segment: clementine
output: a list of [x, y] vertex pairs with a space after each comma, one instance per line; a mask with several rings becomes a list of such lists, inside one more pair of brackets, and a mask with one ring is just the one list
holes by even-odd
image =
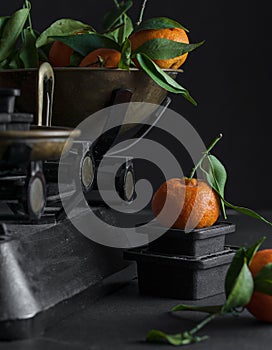
[[[248, 311], [256, 318], [259, 320], [267, 322], [272, 322], [272, 296], [256, 291], [254, 291], [250, 302], [247, 306]], [[262, 268], [269, 263], [272, 263], [272, 249], [265, 249], [257, 252], [254, 256], [250, 264], [249, 268], [254, 278]]]
[[[208, 184], [203, 180], [192, 178], [173, 178], [163, 183], [155, 193], [152, 200], [152, 210], [160, 224], [164, 226], [182, 229], [189, 228], [198, 228], [209, 227], [215, 223], [220, 213], [220, 208], [218, 196]], [[173, 222], [176, 217], [176, 220]]]
[[[131, 45], [132, 52], [142, 45], [146, 42], [150, 40], [158, 38], [162, 38], [182, 43], [189, 44], [189, 39], [184, 29], [178, 28], [164, 28], [162, 29], [152, 29], [139, 31], [132, 34], [129, 38]], [[185, 61], [188, 55], [188, 53], [183, 54], [183, 55], [168, 59], [160, 60], [152, 60], [160, 67], [166, 69], [178, 69]]]
[[100, 67], [113, 68], [117, 68], [119, 62], [121, 58], [121, 53], [118, 51], [114, 49], [103, 48], [99, 48], [91, 52], [85, 57], [83, 59], [78, 66], [83, 67]]
[[49, 54], [49, 63], [54, 67], [65, 67], [70, 65], [70, 58], [74, 51], [72, 48], [65, 44], [59, 41], [54, 41], [50, 49]]

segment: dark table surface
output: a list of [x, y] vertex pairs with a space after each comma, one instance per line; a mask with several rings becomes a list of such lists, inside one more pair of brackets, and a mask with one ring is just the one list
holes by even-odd
[[[89, 305], [50, 328], [39, 338], [10, 342], [0, 342], [0, 350], [26, 349], [45, 350], [57, 349], [62, 350], [91, 349], [95, 350], [122, 349], [173, 349], [173, 346], [160, 346], [143, 342], [147, 331], [154, 328], [173, 333], [191, 329], [195, 324], [203, 318], [203, 314], [186, 312], [175, 315], [169, 313], [170, 308], [183, 301], [170, 299], [140, 296], [137, 287], [137, 279], [112, 294], [104, 297]], [[199, 335], [209, 334], [210, 339], [201, 343], [190, 345], [194, 350], [203, 349], [248, 349], [271, 349], [272, 337], [272, 325], [263, 323], [256, 320], [245, 310], [238, 317], [226, 316], [215, 320], [200, 331]], [[272, 248], [272, 227], [251, 218], [235, 214], [230, 214], [228, 220], [237, 225], [237, 231], [227, 237], [227, 243], [234, 245], [250, 245], [263, 236], [267, 237], [261, 248]], [[209, 305], [224, 302], [224, 295], [217, 296], [193, 302], [185, 301], [190, 304]], [[262, 212], [265, 217], [272, 220], [272, 213]]]

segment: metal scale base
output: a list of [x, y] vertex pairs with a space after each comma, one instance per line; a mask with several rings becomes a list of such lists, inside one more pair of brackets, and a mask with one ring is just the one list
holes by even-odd
[[[124, 260], [122, 249], [110, 248], [98, 244], [86, 238], [76, 230], [69, 220], [61, 213], [47, 213], [46, 210], [53, 208], [46, 206], [44, 215], [35, 217], [36, 221], [28, 221], [27, 215], [21, 217], [17, 216], [12, 219], [1, 212], [0, 205], [0, 340], [13, 340], [38, 336], [47, 328], [68, 315], [77, 311], [84, 307], [87, 303], [115, 290], [136, 277], [135, 263]], [[94, 153], [98, 161], [107, 151], [113, 143], [118, 141], [119, 129], [115, 132], [111, 132], [101, 144], [94, 145]], [[97, 215], [103, 217], [105, 222], [111, 222], [113, 216], [107, 208], [102, 206], [94, 208], [97, 199], [89, 198], [93, 212], [98, 211]], [[114, 104], [131, 101], [132, 92], [126, 89], [120, 89], [114, 95]], [[161, 116], [171, 100], [167, 98], [153, 115], [155, 122]], [[146, 134], [154, 125], [146, 127], [140, 126], [134, 133]], [[85, 213], [79, 210], [74, 214], [79, 220]], [[90, 187], [90, 195], [96, 193], [95, 188]], [[10, 186], [6, 192], [10, 193]]]
[[[66, 316], [83, 308], [85, 304], [115, 290], [134, 278], [136, 274], [134, 265], [124, 260], [122, 249], [107, 248], [86, 238], [74, 228], [70, 221], [66, 220], [60, 223], [44, 223], [35, 225], [12, 223], [5, 225], [5, 232], [0, 232], [0, 339], [8, 339], [12, 340], [32, 337], [40, 335], [45, 329]], [[97, 210], [104, 210], [103, 215], [107, 215], [106, 210], [101, 208]]]

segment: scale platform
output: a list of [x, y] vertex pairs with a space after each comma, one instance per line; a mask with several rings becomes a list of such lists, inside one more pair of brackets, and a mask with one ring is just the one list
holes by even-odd
[[[86, 305], [86, 301], [94, 300], [112, 291], [136, 277], [135, 263], [124, 260], [123, 250], [100, 245], [82, 235], [67, 218], [66, 210], [62, 207], [58, 176], [60, 156], [64, 147], [57, 147], [59, 154], [47, 154], [48, 142], [38, 135], [39, 130], [31, 130], [32, 115], [14, 115], [13, 110], [17, 90], [9, 89], [2, 92], [2, 103], [0, 110], [2, 138], [6, 138], [8, 142], [2, 142], [0, 156], [0, 339], [19, 339], [33, 337], [39, 335], [49, 326]], [[67, 201], [69, 201], [69, 219], [74, 214], [79, 221], [86, 214], [76, 201], [78, 189], [83, 190], [85, 200], [93, 212], [107, 223], [114, 225], [115, 217], [101, 199], [96, 180], [96, 170], [110, 147], [122, 137], [128, 137], [127, 132], [119, 135], [120, 127], [105, 134], [96, 140], [72, 140], [62, 164], [69, 175], [71, 166], [75, 166], [78, 171], [76, 178], [68, 179], [67, 188]], [[124, 161], [123, 156], [115, 178], [115, 190], [127, 204], [134, 200], [135, 182], [133, 160]], [[112, 167], [116, 165], [117, 157], [107, 160], [105, 168], [101, 167], [103, 185], [107, 190], [107, 185], [113, 177]], [[112, 105], [130, 101], [133, 93], [127, 89], [118, 89], [112, 93]], [[153, 128], [153, 124], [147, 126], [139, 124], [129, 131], [135, 137], [141, 137]], [[150, 117], [154, 124], [161, 117], [171, 100], [167, 98]], [[59, 145], [59, 137], [51, 137], [57, 130], [47, 127], [47, 136], [51, 141], [51, 146]], [[39, 142], [32, 143], [34, 133]], [[107, 124], [115, 116], [109, 114]], [[8, 207], [8, 212], [3, 211], [3, 205]], [[63, 142], [70, 135], [63, 135]], [[49, 152], [56, 148], [50, 147]], [[124, 115], [120, 116], [122, 122]]]
[[[88, 239], [76, 230], [68, 219], [56, 223], [50, 218], [47, 223], [45, 216], [39, 224], [20, 223], [11, 221], [1, 225], [0, 242], [0, 339], [20, 339], [38, 336], [49, 326], [84, 307], [87, 302], [94, 301], [108, 293], [112, 292], [136, 277], [135, 265], [123, 259], [123, 250], [102, 246]], [[103, 216], [107, 216], [106, 209], [98, 208], [97, 211], [103, 211]], [[79, 213], [79, 217], [85, 214]]]

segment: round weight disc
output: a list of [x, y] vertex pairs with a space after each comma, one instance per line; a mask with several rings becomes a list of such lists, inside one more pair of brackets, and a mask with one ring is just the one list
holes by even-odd
[[88, 190], [91, 186], [93, 182], [94, 176], [94, 166], [92, 158], [88, 155], [83, 159], [81, 170], [81, 180], [85, 190]]
[[135, 190], [135, 186], [134, 175], [132, 171], [130, 170], [128, 170], [125, 177], [124, 186], [124, 192], [125, 198], [127, 201], [131, 201], [133, 198]]
[[28, 194], [28, 203], [29, 213], [33, 215], [38, 218], [42, 213], [45, 206], [45, 192], [44, 183], [40, 177], [36, 176], [30, 181], [29, 185]]

